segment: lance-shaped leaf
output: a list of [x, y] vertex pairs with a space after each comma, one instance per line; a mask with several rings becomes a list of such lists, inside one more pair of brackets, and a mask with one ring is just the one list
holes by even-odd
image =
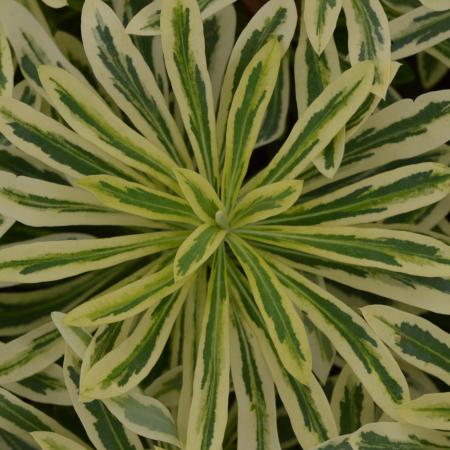
[[0, 171], [0, 212], [4, 212], [17, 221], [30, 226], [62, 226], [87, 225], [151, 226], [151, 223], [141, 219], [116, 212], [99, 204], [94, 197], [79, 189], [26, 177], [18, 177], [7, 172]]
[[0, 250], [0, 281], [31, 283], [55, 280], [72, 276], [89, 271], [109, 267], [125, 261], [141, 257], [179, 246], [187, 233], [180, 231], [162, 232], [146, 233], [108, 238], [70, 240], [51, 242], [38, 242], [15, 245]]
[[167, 371], [156, 379], [145, 389], [144, 393], [157, 399], [168, 407], [177, 406], [178, 404], [178, 400], [182, 382], [182, 366], [177, 366]]
[[230, 54], [234, 45], [237, 19], [236, 11], [233, 5], [229, 5], [216, 14], [211, 16], [204, 21], [205, 47], [208, 69], [211, 79], [212, 88], [213, 92], [214, 104], [217, 109], [223, 79]]
[[445, 450], [450, 448], [450, 444], [447, 435], [441, 432], [429, 430], [405, 424], [390, 422], [379, 422], [370, 424], [364, 426], [349, 438], [350, 448], [356, 450], [361, 450], [373, 448], [404, 448], [410, 450], [422, 450], [425, 448], [433, 449], [433, 448]]
[[[303, 20], [300, 30], [299, 42], [296, 49], [294, 69], [296, 88], [296, 98], [299, 117], [306, 111], [308, 106], [320, 95], [328, 84], [339, 77], [341, 73], [339, 58], [336, 46], [332, 38], [324, 51], [320, 56], [316, 54], [306, 35], [306, 27]], [[333, 177], [339, 167], [344, 153], [345, 135], [344, 127], [319, 155], [314, 161], [315, 167], [324, 175], [328, 177]]]
[[363, 315], [382, 340], [398, 355], [411, 364], [437, 377], [450, 384], [450, 335], [427, 320], [416, 315], [383, 305], [371, 305], [362, 308]]
[[365, 267], [371, 267], [413, 275], [428, 277], [450, 277], [450, 247], [436, 239], [414, 233], [380, 228], [309, 226], [258, 226], [245, 229], [241, 231], [242, 235], [252, 240], [269, 244], [274, 246], [296, 250], [338, 262]]
[[64, 346], [59, 334], [52, 323], [47, 323], [1, 346], [0, 363], [0, 384], [8, 383], [20, 380], [28, 377], [44, 369], [59, 358], [63, 354]]
[[306, 449], [337, 434], [336, 426], [331, 409], [325, 395], [318, 382], [312, 377], [307, 385], [299, 382], [285, 369], [279, 357], [279, 353], [272, 343], [263, 318], [254, 301], [247, 282], [230, 260], [231, 269], [230, 273], [233, 279], [233, 284], [235, 288], [233, 293], [240, 312], [250, 326], [257, 339], [258, 344], [261, 349], [286, 410], [290, 419], [293, 430], [298, 440]]
[[231, 329], [231, 368], [233, 383], [238, 405], [238, 450], [263, 450], [268, 449], [277, 450], [281, 449], [277, 431], [275, 393], [271, 375], [255, 338], [244, 326], [236, 312], [233, 316], [233, 325]]
[[14, 69], [11, 52], [7, 41], [6, 36], [1, 25], [0, 26], [0, 95], [12, 96], [13, 90], [13, 85]]
[[180, 447], [174, 422], [168, 409], [159, 401], [140, 393], [136, 390], [125, 396], [118, 396], [111, 399], [104, 400], [104, 403], [113, 415], [118, 418], [123, 425], [128, 429], [142, 436], [155, 440], [165, 442]]
[[264, 258], [259, 253], [237, 236], [232, 235], [227, 241], [238, 259], [249, 281], [254, 298], [262, 317], [266, 324], [267, 330], [281, 361], [288, 372], [300, 382], [307, 383], [311, 377], [312, 362], [306, 334], [302, 321], [289, 298], [285, 289], [281, 284]]
[[66, 386], [74, 408], [91, 442], [97, 450], [125, 449], [130, 450], [143, 450], [143, 447], [137, 435], [126, 429], [114, 415], [110, 413], [104, 404], [99, 401], [94, 401], [87, 403], [81, 403], [79, 399], [80, 363], [68, 347], [66, 353], [64, 359], [64, 365], [63, 369]]
[[[129, 22], [127, 28], [127, 33], [145, 36], [152, 36], [157, 35], [161, 32], [160, 25], [160, 19], [163, 0], [155, 0], [140, 10]], [[218, 12], [237, 0], [200, 0], [197, 2], [200, 9], [202, 19], [205, 19]]]
[[308, 37], [316, 53], [320, 55], [324, 51], [332, 37], [342, 5], [342, 0], [306, 0], [304, 7], [304, 20]]
[[450, 1], [448, 0], [420, 0], [421, 3], [428, 8], [434, 10], [439, 11], [443, 11], [449, 9], [450, 9]]
[[424, 7], [419, 7], [393, 20], [389, 23], [392, 41], [392, 58], [396, 60], [418, 53], [444, 41], [450, 37], [450, 10], [438, 11], [434, 11]]
[[195, 450], [199, 449], [212, 450], [217, 450], [221, 448], [225, 430], [228, 412], [230, 357], [229, 334], [229, 301], [227, 285], [227, 272], [224, 246], [215, 255], [208, 284], [208, 290], [202, 322], [193, 385], [193, 391], [187, 433], [186, 450]]
[[372, 88], [372, 92], [379, 96], [384, 97], [390, 82], [391, 61], [390, 46], [390, 33], [388, 21], [386, 14], [379, 0], [343, 0], [343, 8], [346, 16], [349, 40], [348, 44], [350, 61], [353, 65], [360, 61], [370, 60], [375, 62], [374, 83]]
[[[425, 153], [442, 145], [450, 139], [450, 129], [445, 125], [450, 117], [450, 90], [427, 93], [413, 100], [409, 99], [401, 100], [374, 114], [346, 144], [345, 155], [340, 168], [333, 181], [364, 172], [387, 164], [393, 161], [414, 157]], [[308, 192], [320, 183], [322, 185], [328, 181], [316, 180], [305, 183], [305, 192]]]
[[38, 444], [42, 450], [90, 450], [91, 448], [86, 445], [82, 444], [57, 433], [45, 431], [35, 431], [30, 433], [33, 438]]
[[142, 177], [116, 160], [110, 158], [99, 150], [96, 146], [92, 144], [56, 121], [25, 104], [16, 100], [3, 97], [0, 100], [0, 130], [8, 140], [28, 155], [37, 159], [55, 170], [64, 174], [74, 180], [84, 175], [105, 174], [110, 174], [122, 177], [126, 179], [142, 179]]
[[446, 75], [448, 71], [448, 66], [444, 64], [436, 58], [425, 52], [422, 52], [417, 55], [417, 67], [421, 83], [425, 90], [429, 90], [441, 81]]
[[224, 157], [223, 148], [227, 124], [227, 120], [231, 103], [244, 71], [252, 59], [264, 45], [274, 38], [277, 39], [285, 52], [289, 46], [295, 30], [297, 19], [297, 15], [295, 4], [292, 0], [273, 0], [265, 4], [253, 17], [241, 33], [234, 46], [227, 67], [223, 82], [221, 91], [217, 122], [218, 130], [218, 144], [221, 151], [221, 159]]
[[153, 145], [141, 135], [128, 126], [117, 117], [95, 91], [79, 81], [71, 74], [57, 67], [41, 66], [39, 70], [40, 78], [47, 93], [58, 112], [75, 131], [96, 145], [109, 155], [138, 170], [156, 179], [167, 186], [176, 190], [177, 186], [172, 171], [176, 166], [172, 159], [164, 152]]
[[97, 324], [103, 324], [116, 322], [137, 314], [153, 306], [157, 305], [159, 301], [179, 288], [184, 283], [174, 281], [172, 264], [169, 262], [166, 267], [157, 272], [146, 275], [136, 281], [132, 282], [112, 291], [98, 296], [91, 300], [80, 305], [74, 309], [66, 316], [65, 321], [66, 325], [79, 326], [87, 326]]
[[92, 365], [83, 375], [80, 389], [84, 398], [109, 398], [128, 392], [145, 378], [157, 362], [168, 339], [175, 321], [184, 303], [189, 285], [185, 285], [181, 291], [173, 293], [160, 301], [154, 301], [154, 305], [145, 313], [134, 330], [130, 331], [129, 335], [121, 342], [97, 361], [93, 361]]
[[426, 50], [427, 53], [431, 55], [438, 60], [448, 67], [450, 67], [450, 45], [447, 39], [438, 44]]
[[52, 364], [45, 369], [28, 377], [15, 382], [2, 384], [5, 389], [25, 399], [40, 403], [66, 406], [71, 405], [63, 379], [62, 368], [56, 364]]
[[421, 427], [435, 429], [446, 430], [450, 430], [450, 393], [448, 392], [425, 394], [414, 400], [406, 402], [399, 407], [398, 411], [399, 415], [404, 421]]
[[231, 214], [230, 222], [233, 227], [241, 227], [250, 223], [254, 223], [276, 215], [280, 214], [290, 208], [298, 198], [301, 192], [303, 182], [298, 180], [285, 180], [255, 189], [244, 195]]
[[178, 280], [188, 276], [193, 273], [213, 254], [223, 241], [227, 232], [213, 225], [204, 224], [197, 227], [180, 246], [176, 254], [173, 268], [175, 280]]
[[361, 426], [374, 421], [374, 405], [372, 399], [360, 380], [357, 379], [347, 364], [339, 375], [333, 389], [331, 400], [331, 404], [336, 421], [339, 425], [340, 434], [347, 434], [358, 430]]
[[[86, 177], [78, 180], [77, 184], [91, 192], [106, 206], [110, 208], [154, 220], [159, 221], [177, 222], [188, 224], [196, 224], [198, 221], [188, 204], [177, 196], [171, 195], [159, 190], [153, 189], [137, 183], [129, 182], [120, 178], [104, 175]], [[156, 227], [166, 228], [167, 224], [155, 224]]]
[[447, 166], [433, 163], [423, 163], [403, 167], [368, 178], [312, 200], [304, 202], [293, 208], [283, 215], [273, 219], [274, 222], [292, 225], [314, 225], [318, 224], [337, 225], [352, 225], [379, 221], [403, 213], [416, 210], [422, 207], [436, 202], [446, 197], [450, 192], [450, 171]]
[[258, 51], [244, 71], [233, 98], [229, 112], [225, 143], [225, 162], [222, 180], [222, 195], [226, 208], [230, 209], [238, 195], [241, 184], [246, 174], [251, 155], [257, 140], [267, 107], [274, 89], [283, 52], [282, 48], [276, 39], [272, 39]]
[[2, 3], [2, 22], [3, 28], [12, 47], [21, 69], [23, 75], [38, 92], [45, 95], [41, 85], [37, 69], [40, 65], [45, 64], [62, 67], [72, 73], [80, 80], [86, 81], [83, 76], [63, 55], [52, 38], [30, 11], [18, 2], [11, 0], [4, 0]]
[[56, 421], [38, 409], [23, 401], [18, 398], [4, 389], [0, 387], [0, 430], [4, 430], [28, 444], [30, 447], [15, 447], [22, 449], [37, 448], [34, 441], [28, 433], [36, 431], [51, 431], [56, 432], [80, 443], [78, 438]]
[[217, 187], [218, 177], [218, 155], [217, 151], [214, 107], [211, 82], [207, 68], [203, 30], [199, 7], [196, 0], [168, 0], [163, 2], [161, 14], [162, 33], [161, 35], [166, 67], [183, 121], [187, 133], [192, 146], [199, 171], [213, 186]]
[[128, 116], [139, 131], [154, 145], [167, 151], [177, 164], [190, 166], [192, 164], [182, 137], [171, 115], [153, 74], [140, 52], [134, 45], [131, 39], [126, 33], [119, 19], [108, 5], [98, 0], [85, 1], [82, 14], [81, 24], [84, 47], [92, 68], [101, 85]]
[[343, 73], [336, 81], [332, 82], [308, 108], [295, 125], [286, 141], [267, 167], [249, 182], [246, 186], [246, 190], [283, 179], [294, 178], [304, 170], [308, 165], [330, 142], [350, 118], [360, 105], [368, 94], [373, 77], [373, 63], [366, 61], [357, 65]]
[[198, 218], [207, 223], [215, 223], [215, 216], [218, 211], [223, 211], [224, 207], [213, 187], [208, 182], [205, 178], [196, 172], [186, 169], [177, 169], [175, 173], [177, 178], [180, 189], [183, 195]]
[[450, 306], [448, 300], [448, 295], [450, 291], [450, 282], [447, 278], [415, 276], [396, 272], [391, 272], [369, 268], [358, 267], [316, 257], [294, 250], [277, 249], [272, 246], [262, 246], [272, 252], [278, 253], [289, 259], [289, 264], [301, 270], [336, 281], [347, 286], [394, 300], [423, 309], [446, 315], [450, 314]]
[[394, 359], [388, 350], [370, 329], [361, 317], [332, 295], [285, 265], [277, 261], [275, 270], [281, 281], [289, 290], [291, 297], [298, 308], [303, 310], [307, 313], [310, 320], [324, 333], [330, 338], [337, 351], [341, 354], [364, 385], [376, 402], [391, 414], [395, 413], [396, 406], [403, 401], [409, 399], [408, 385], [401, 371]]

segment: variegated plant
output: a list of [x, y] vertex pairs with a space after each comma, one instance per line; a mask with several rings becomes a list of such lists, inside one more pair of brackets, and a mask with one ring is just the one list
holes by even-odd
[[[416, 53], [424, 87], [434, 86], [448, 71], [449, 1], [305, 0], [298, 15], [294, 0], [269, 0], [248, 23], [235, 41], [236, 15], [233, 0], [113, 1], [113, 8], [99, 0], [85, 0], [81, 18], [82, 45], [75, 37], [59, 30], [53, 38], [36, 1], [1, 0], [0, 43], [0, 232], [5, 239], [0, 251], [0, 334], [5, 337], [0, 355], [0, 447], [8, 449], [134, 449], [153, 448], [271, 450], [295, 447], [333, 450], [450, 448], [450, 392], [440, 392], [426, 373], [450, 384], [450, 336], [421, 314], [428, 312], [450, 315], [450, 258], [448, 214], [450, 186], [450, 90], [427, 92], [414, 100], [402, 99], [390, 86], [402, 58]], [[65, 427], [30, 402], [73, 406], [91, 443]], [[286, 128], [290, 99], [290, 47], [295, 49], [293, 77], [298, 118]], [[348, 49], [338, 50], [333, 35], [342, 9], [349, 38]], [[278, 149], [267, 165], [257, 162], [269, 142]], [[25, 79], [13, 86], [16, 63]], [[50, 7], [65, 7], [66, 0], [45, 0]], [[325, 384], [334, 383], [331, 396], [325, 395]], [[342, 369], [337, 377], [329, 375], [332, 366]]]

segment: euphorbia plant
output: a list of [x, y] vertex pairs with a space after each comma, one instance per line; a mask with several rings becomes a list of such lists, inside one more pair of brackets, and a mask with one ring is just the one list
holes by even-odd
[[[413, 101], [400, 100], [372, 115], [399, 67], [391, 59], [388, 19], [379, 1], [343, 1], [349, 36], [349, 68], [343, 72], [332, 36], [341, 2], [305, 1], [295, 59], [296, 96], [299, 116], [269, 164], [252, 177], [246, 176], [255, 147], [281, 136], [286, 113], [287, 53], [298, 23], [294, 0], [270, 0], [251, 20], [232, 46], [223, 33], [234, 20], [232, 1], [165, 0], [151, 3], [129, 23], [128, 32], [153, 36], [152, 71], [111, 7], [99, 0], [85, 0], [81, 20], [83, 46], [96, 81], [97, 91], [46, 36], [30, 13], [12, 0], [6, 0], [4, 27], [28, 86], [16, 91], [24, 101], [13, 98], [13, 69], [6, 42], [2, 41], [3, 96], [0, 100], [0, 127], [8, 154], [28, 162], [42, 175], [30, 178], [3, 171], [0, 178], [0, 207], [6, 229], [16, 221], [32, 227], [90, 226], [87, 234], [45, 235], [36, 242], [17, 242], [0, 250], [0, 281], [13, 284], [50, 283], [23, 294], [11, 290], [3, 305], [24, 304], [25, 321], [4, 325], [4, 335], [25, 334], [5, 344], [0, 359], [0, 424], [3, 439], [34, 447], [29, 431], [43, 448], [83, 448], [80, 439], [14, 394], [37, 401], [38, 387], [28, 382], [28, 397], [23, 384], [41, 374], [60, 381], [61, 367], [54, 363], [64, 352], [64, 387], [46, 388], [52, 403], [73, 405], [92, 444], [99, 449], [144, 448], [139, 436], [191, 450], [233, 448], [233, 413], [229, 413], [230, 391], [237, 402], [237, 448], [242, 449], [281, 449], [277, 428], [276, 394], [289, 418], [296, 440], [305, 449], [321, 445], [328, 449], [373, 448], [374, 444], [450, 448], [445, 433], [418, 428], [448, 429], [448, 393], [427, 394], [412, 402], [406, 377], [393, 354], [447, 382], [450, 337], [432, 323], [405, 309], [401, 304], [449, 315], [450, 250], [443, 237], [428, 231], [445, 216], [450, 178], [447, 149], [450, 91], [432, 92]], [[358, 311], [339, 298], [346, 286], [395, 300], [394, 306], [370, 305]], [[330, 403], [323, 390], [336, 348], [343, 367]], [[177, 400], [165, 406], [162, 385], [181, 379]], [[410, 213], [426, 211], [428, 227], [408, 227]], [[160, 378], [148, 385], [161, 354], [170, 355]], [[374, 403], [397, 422], [376, 424]], [[397, 50], [412, 43], [404, 37], [398, 38]], [[112, 236], [101, 238], [104, 226], [113, 227]], [[224, 438], [228, 416], [232, 431]], [[86, 64], [81, 53], [71, 59]], [[42, 96], [44, 112], [35, 104]], [[118, 11], [128, 14], [126, 2]]]

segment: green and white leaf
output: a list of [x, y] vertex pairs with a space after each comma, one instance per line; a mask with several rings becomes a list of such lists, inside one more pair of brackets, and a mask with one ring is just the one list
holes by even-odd
[[58, 112], [75, 131], [114, 158], [154, 178], [172, 189], [176, 190], [177, 186], [172, 170], [176, 166], [172, 159], [163, 151], [153, 145], [145, 138], [123, 122], [116, 116], [94, 90], [82, 83], [69, 73], [58, 67], [42, 66], [39, 70], [40, 79], [47, 93]]
[[249, 282], [253, 296], [259, 311], [266, 325], [268, 333], [281, 361], [288, 372], [296, 379], [302, 383], [307, 384], [311, 378], [312, 361], [305, 329], [300, 317], [289, 298], [285, 289], [281, 284], [265, 259], [254, 249], [236, 235], [231, 235], [227, 241], [243, 269]]
[[450, 9], [450, 4], [449, 0], [420, 0], [423, 5], [430, 9], [438, 11], [443, 11], [449, 9]]
[[1, 344], [0, 365], [0, 383], [3, 384], [21, 380], [41, 371], [62, 356], [64, 349], [64, 344], [58, 332], [52, 323], [48, 323], [2, 345]]
[[133, 259], [159, 252], [179, 246], [185, 236], [185, 232], [179, 231], [169, 231], [167, 232], [157, 232], [97, 239], [89, 239], [67, 240], [52, 242], [38, 242], [13, 245], [0, 250], [0, 281], [30, 283], [55, 280], [72, 276], [89, 271], [109, 267]]
[[186, 284], [181, 291], [173, 293], [153, 305], [143, 316], [135, 328], [129, 332], [128, 336], [97, 361], [97, 356], [92, 360], [95, 355], [95, 348], [86, 354], [84, 363], [89, 367], [83, 374], [80, 387], [82, 398], [106, 398], [115, 397], [129, 391], [144, 379], [150, 372], [158, 360], [170, 335], [175, 321], [183, 305], [190, 285]]
[[290, 0], [272, 0], [260, 8], [240, 34], [235, 43], [229, 59], [222, 85], [217, 120], [217, 139], [222, 161], [224, 156], [223, 149], [227, 124], [231, 103], [244, 71], [252, 59], [264, 45], [274, 38], [278, 40], [284, 52], [286, 52], [292, 39], [297, 24], [297, 14], [294, 1]]
[[91, 334], [84, 329], [80, 327], [74, 327], [68, 326], [64, 323], [65, 317], [68, 315], [63, 313], [57, 312], [52, 312], [51, 317], [53, 322], [66, 343], [66, 347], [70, 349], [78, 358], [82, 359], [90, 342], [92, 338]]
[[173, 271], [175, 280], [181, 280], [195, 272], [216, 250], [222, 243], [227, 233], [227, 231], [212, 225], [204, 224], [197, 227], [179, 247], [175, 256]]
[[319, 224], [336, 225], [352, 225], [379, 221], [387, 218], [418, 209], [437, 202], [447, 197], [450, 192], [450, 172], [447, 166], [433, 163], [421, 163], [402, 167], [373, 176], [330, 193], [308, 201], [303, 202], [292, 208], [285, 214], [271, 220], [276, 223], [290, 225], [315, 225]]
[[276, 216], [289, 209], [297, 200], [301, 192], [303, 182], [299, 180], [285, 180], [258, 188], [244, 195], [238, 202], [231, 215], [230, 222], [234, 228], [242, 227], [248, 224], [258, 222], [273, 216]]
[[30, 433], [42, 450], [88, 450], [92, 447], [88, 447], [59, 434], [53, 432], [43, 431], [37, 431]]
[[428, 91], [441, 81], [446, 75], [448, 71], [448, 66], [442, 63], [442, 62], [425, 52], [420, 52], [417, 56], [417, 67], [422, 86]]
[[147, 395], [155, 398], [162, 402], [166, 407], [174, 407], [178, 406], [179, 400], [178, 402], [182, 383], [182, 366], [177, 366], [166, 371], [156, 379], [145, 389], [144, 393]]
[[391, 80], [391, 70], [390, 33], [388, 20], [385, 12], [379, 0], [343, 0], [343, 7], [347, 21], [349, 56], [350, 61], [353, 65], [360, 61], [370, 60], [375, 63], [374, 83], [371, 91], [378, 96], [384, 97]]
[[362, 308], [363, 315], [378, 335], [394, 352], [409, 363], [441, 379], [450, 385], [450, 335], [429, 321], [416, 315], [383, 305], [371, 305]]
[[374, 404], [370, 395], [360, 381], [353, 373], [350, 366], [346, 365], [340, 373], [334, 386], [330, 403], [339, 428], [340, 434], [347, 434], [356, 431], [365, 424], [374, 422], [375, 416]]
[[218, 185], [218, 155], [216, 139], [215, 111], [210, 77], [208, 73], [203, 32], [203, 25], [197, 0], [164, 0], [161, 12], [162, 44], [167, 72], [179, 107], [182, 119], [194, 153], [199, 172], [215, 187]]
[[216, 213], [225, 209], [216, 192], [209, 182], [202, 176], [196, 172], [188, 169], [177, 169], [175, 172], [180, 189], [184, 197], [198, 218], [207, 223], [214, 224]]
[[423, 395], [416, 399], [409, 402], [406, 402], [399, 407], [399, 416], [406, 422], [421, 427], [433, 429], [450, 430], [450, 392], [440, 392], [438, 393], [432, 393]]
[[118, 396], [104, 400], [104, 403], [111, 413], [128, 429], [139, 435], [152, 439], [169, 443], [179, 447], [180, 446], [175, 425], [169, 411], [160, 401], [142, 394], [137, 389], [124, 396]]
[[116, 448], [131, 450], [143, 450], [143, 447], [137, 435], [123, 427], [121, 423], [109, 411], [103, 403], [99, 401], [92, 401], [88, 403], [81, 403], [79, 396], [80, 363], [68, 347], [66, 347], [66, 353], [64, 359], [64, 367], [63, 367], [65, 383], [74, 408], [88, 436], [94, 447], [98, 450], [110, 450]]
[[333, 35], [337, 22], [338, 17], [342, 7], [342, 0], [306, 0], [304, 4], [304, 21], [306, 28], [308, 38], [316, 53], [319, 55], [324, 51]]
[[0, 95], [12, 96], [13, 92], [14, 74], [14, 67], [11, 53], [5, 33], [0, 23]]
[[360, 105], [368, 94], [373, 79], [373, 63], [366, 61], [357, 65], [343, 73], [336, 81], [332, 82], [308, 108], [294, 126], [286, 141], [267, 167], [246, 184], [246, 190], [284, 179], [294, 178], [302, 172], [325, 148], [343, 127]]
[[186, 450], [195, 450], [199, 449], [212, 450], [221, 450], [227, 419], [228, 409], [230, 358], [229, 325], [229, 298], [227, 282], [227, 270], [225, 256], [225, 250], [222, 246], [215, 254], [208, 284], [207, 300], [205, 304], [202, 321], [193, 383], [192, 396], [187, 432]]
[[[93, 176], [85, 177], [77, 181], [78, 185], [94, 194], [97, 199], [107, 207], [120, 211], [160, 222], [175, 222], [187, 224], [197, 224], [198, 220], [187, 203], [178, 197], [156, 189], [149, 188], [144, 185], [127, 181], [120, 178], [106, 175]], [[158, 228], [167, 228], [167, 224], [159, 223], [154, 225]]]
[[255, 337], [245, 327], [236, 312], [233, 316], [230, 345], [231, 349], [231, 368], [233, 383], [238, 405], [238, 419], [237, 423], [238, 429], [237, 450], [263, 450], [267, 449], [276, 450], [281, 449], [277, 431], [275, 393], [272, 378]]
[[182, 137], [174, 120], [171, 115], [153, 74], [141, 54], [125, 31], [120, 21], [112, 9], [104, 3], [98, 0], [90, 0], [84, 3], [81, 24], [83, 41], [88, 59], [95, 74], [100, 83], [117, 104], [128, 116], [139, 131], [155, 146], [166, 151], [178, 165], [192, 166], [191, 161]]
[[392, 42], [392, 58], [396, 60], [407, 57], [428, 49], [446, 40], [450, 37], [450, 10], [438, 11], [434, 11], [424, 7], [419, 7], [391, 21], [389, 24]]
[[247, 171], [251, 155], [257, 141], [260, 129], [264, 119], [264, 114], [267, 108], [275, 86], [283, 52], [282, 48], [277, 40], [273, 39], [263, 46], [251, 60], [243, 73], [233, 98], [230, 108], [224, 148], [225, 154], [222, 182], [222, 198], [228, 211], [234, 203], [239, 193], [240, 188]]

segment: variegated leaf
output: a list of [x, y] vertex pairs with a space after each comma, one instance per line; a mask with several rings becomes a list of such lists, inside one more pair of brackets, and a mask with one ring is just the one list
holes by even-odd
[[308, 165], [330, 142], [343, 127], [360, 105], [368, 94], [373, 76], [373, 63], [366, 61], [348, 70], [335, 81], [330, 84], [322, 93], [308, 108], [294, 126], [289, 136], [269, 165], [251, 180], [245, 187], [246, 191], [262, 185], [288, 178], [294, 178], [304, 170]]
[[188, 169], [177, 169], [175, 173], [177, 178], [180, 189], [183, 195], [198, 218], [205, 222], [213, 224], [215, 223], [215, 216], [218, 211], [224, 211], [224, 207], [213, 187], [209, 183], [205, 178], [196, 172]]
[[450, 430], [450, 392], [440, 392], [438, 393], [432, 393], [423, 395], [416, 399], [405, 403], [400, 406], [398, 410], [399, 415], [403, 421], [425, 428], [445, 430]]
[[266, 261], [258, 252], [237, 236], [231, 235], [227, 242], [231, 247], [233, 252], [238, 259], [249, 281], [252, 292], [259, 311], [265, 322], [268, 333], [281, 361], [288, 372], [296, 379], [306, 385], [311, 378], [312, 361], [305, 330], [301, 320], [285, 290]]
[[145, 173], [176, 191], [177, 185], [172, 171], [176, 166], [172, 159], [164, 152], [153, 145], [146, 139], [124, 123], [113, 113], [97, 93], [82, 83], [69, 73], [57, 67], [41, 66], [38, 71], [44, 88], [58, 112], [75, 131], [96, 145], [109, 155], [136, 169]]
[[42, 450], [90, 450], [90, 447], [83, 445], [57, 433], [44, 431], [37, 431], [30, 433]]
[[15, 447], [21, 449], [37, 448], [35, 442], [28, 433], [36, 431], [44, 431], [55, 432], [75, 441], [80, 442], [78, 438], [52, 418], [33, 406], [21, 400], [1, 387], [0, 390], [0, 430], [5, 431], [16, 437], [19, 442], [21, 441], [30, 447]]
[[400, 369], [391, 354], [387, 349], [359, 316], [335, 297], [329, 293], [277, 260], [271, 260], [277, 268], [276, 272], [283, 284], [288, 288], [292, 299], [297, 307], [305, 311], [312, 322], [331, 339], [332, 343], [347, 362], [374, 399], [386, 411], [393, 415], [398, 404], [405, 400], [409, 400], [409, 395], [407, 383]]
[[222, 244], [227, 232], [213, 225], [204, 224], [197, 227], [178, 248], [175, 258], [173, 269], [175, 280], [179, 280], [184, 278], [195, 272], [216, 250]]
[[450, 1], [448, 0], [420, 0], [423, 5], [430, 9], [439, 11], [443, 11], [449, 9], [450, 9]]
[[1, 346], [0, 363], [0, 383], [4, 384], [21, 380], [41, 371], [62, 356], [64, 349], [64, 344], [53, 324], [50, 322], [27, 333]]
[[195, 0], [165, 0], [162, 5], [161, 16], [162, 31], [161, 35], [166, 67], [183, 121], [187, 133], [192, 146], [199, 171], [216, 188], [218, 181], [218, 156], [216, 140], [215, 110], [214, 106], [211, 82], [207, 68], [203, 29], [199, 6]]
[[272, 379], [268, 368], [260, 350], [256, 339], [244, 326], [236, 312], [233, 316], [233, 325], [231, 329], [231, 368], [234, 388], [238, 405], [238, 425], [237, 450], [263, 450], [267, 449], [276, 450], [281, 449], [277, 431], [275, 393]]
[[405, 231], [392, 230], [383, 228], [334, 227], [320, 226], [261, 226], [249, 227], [241, 231], [241, 234], [252, 241], [261, 242], [277, 247], [300, 251], [316, 256], [342, 263], [365, 267], [371, 267], [418, 276], [431, 277], [450, 277], [450, 248], [442, 242], [430, 237]]
[[129, 391], [144, 379], [150, 372], [158, 360], [170, 335], [174, 323], [182, 307], [189, 287], [187, 283], [181, 291], [173, 293], [153, 305], [143, 316], [135, 328], [131, 330], [126, 338], [96, 361], [91, 362], [88, 370], [83, 374], [80, 387], [82, 398], [106, 398], [115, 397]]
[[271, 222], [293, 225], [314, 225], [318, 224], [337, 225], [352, 225], [379, 221], [403, 213], [416, 210], [424, 206], [437, 202], [446, 197], [450, 192], [450, 171], [447, 166], [433, 163], [423, 163], [403, 167], [382, 173], [334, 191], [334, 192], [299, 204], [281, 216], [273, 218]]
[[154, 145], [167, 151], [177, 164], [191, 166], [191, 161], [182, 137], [171, 115], [153, 74], [141, 54], [132, 42], [112, 9], [99, 0], [89, 0], [84, 4], [81, 22], [83, 41], [90, 64], [98, 80], [118, 105], [128, 116], [139, 131]]
[[159, 223], [167, 221], [188, 224], [197, 224], [198, 220], [189, 205], [177, 196], [171, 195], [159, 190], [149, 188], [144, 185], [127, 181], [120, 178], [106, 175], [93, 176], [85, 177], [77, 181], [78, 185], [94, 194], [98, 199], [102, 203], [107, 207], [120, 211], [150, 219], [159, 222], [153, 225], [158, 228], [167, 228], [167, 224]]
[[418, 53], [444, 41], [450, 37], [450, 10], [438, 11], [434, 11], [424, 7], [419, 7], [393, 20], [389, 24], [392, 41], [392, 58], [396, 60]]
[[316, 53], [320, 55], [326, 48], [333, 34], [342, 5], [342, 0], [306, 0], [304, 8], [304, 19], [309, 40], [311, 43]]
[[55, 280], [72, 276], [89, 271], [109, 267], [125, 261], [141, 257], [179, 246], [187, 233], [180, 231], [145, 233], [133, 235], [94, 239], [85, 239], [50, 242], [38, 242], [15, 245], [0, 250], [0, 281], [30, 283]]
[[290, 0], [272, 0], [264, 5], [253, 17], [241, 33], [234, 46], [227, 67], [223, 81], [220, 98], [220, 102], [217, 119], [217, 127], [218, 145], [221, 152], [221, 161], [224, 157], [223, 148], [228, 116], [233, 97], [241, 79], [243, 72], [257, 52], [269, 41], [276, 37], [285, 52], [289, 46], [295, 30], [297, 19], [297, 14], [294, 1]]
[[66, 175], [71, 179], [76, 179], [84, 175], [111, 174], [127, 179], [143, 179], [143, 177], [116, 160], [109, 157], [99, 150], [96, 146], [57, 122], [32, 108], [16, 100], [3, 97], [0, 100], [0, 130], [8, 140], [28, 155], [39, 160], [53, 169]]
[[246, 174], [252, 152], [257, 141], [260, 129], [263, 122], [264, 116], [275, 86], [283, 52], [282, 48], [276, 39], [272, 39], [259, 50], [257, 54], [253, 57], [244, 71], [234, 94], [228, 117], [224, 151], [225, 155], [222, 182], [222, 198], [228, 212], [238, 196], [242, 182]]
[[167, 407], [177, 407], [182, 383], [182, 366], [177, 366], [165, 372], [157, 378], [145, 389], [144, 393], [159, 400]]
[[429, 90], [437, 84], [445, 77], [447, 73], [449, 68], [447, 66], [437, 59], [425, 52], [420, 52], [417, 56], [417, 67], [421, 83], [425, 90]]
[[435, 376], [450, 384], [450, 335], [432, 323], [416, 315], [383, 305], [370, 305], [362, 308], [363, 315], [382, 340], [398, 355], [406, 361], [422, 370]]
[[372, 92], [379, 96], [384, 97], [390, 82], [391, 74], [390, 31], [387, 16], [379, 0], [343, 0], [343, 8], [346, 16], [349, 40], [349, 53], [350, 61], [353, 65], [360, 61], [370, 60], [375, 62], [374, 83], [372, 88]]
[[426, 50], [425, 51], [448, 67], [450, 67], [450, 44], [448, 40], [446, 40]]
[[0, 23], [0, 95], [11, 96], [13, 95], [14, 69], [13, 62], [11, 52], [3, 28]]
[[190, 409], [187, 433], [186, 450], [217, 450], [221, 449], [227, 419], [228, 409], [230, 358], [229, 329], [229, 304], [225, 250], [222, 246], [215, 254], [208, 284], [208, 290], [202, 322], [195, 370], [194, 374], [192, 400]]
[[374, 422], [375, 416], [374, 404], [369, 394], [361, 382], [353, 373], [350, 366], [346, 365], [339, 375], [333, 389], [331, 400], [331, 404], [336, 421], [339, 425], [340, 434], [347, 434], [355, 431], [365, 424]]
[[287, 210], [293, 205], [300, 195], [303, 183], [298, 180], [285, 180], [258, 188], [246, 194], [240, 199], [232, 213], [230, 219], [230, 223], [234, 228], [257, 222], [282, 213]]
[[67, 346], [64, 361], [64, 365], [63, 369], [65, 382], [74, 408], [91, 442], [97, 450], [109, 450], [117, 448], [127, 450], [143, 450], [143, 447], [137, 435], [126, 429], [109, 411], [103, 403], [95, 400], [88, 403], [80, 403], [79, 396], [80, 363]]

